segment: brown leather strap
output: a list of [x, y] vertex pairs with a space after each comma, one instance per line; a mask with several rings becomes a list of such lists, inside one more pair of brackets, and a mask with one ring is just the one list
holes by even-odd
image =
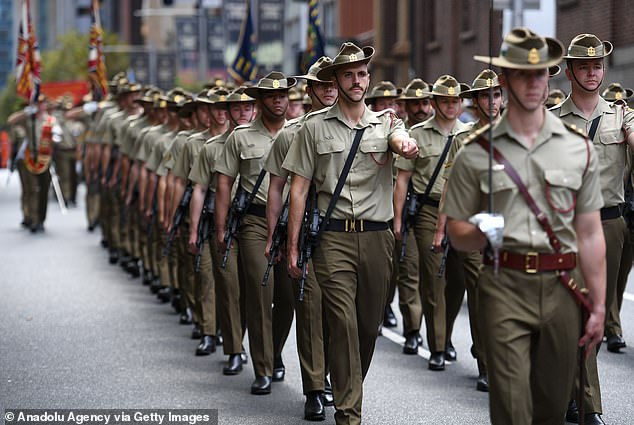
[[[538, 206], [517, 172], [511, 164], [494, 145], [493, 147], [493, 156], [498, 163], [503, 165], [506, 173], [516, 185], [523, 197], [525, 201], [546, 233], [553, 250], [558, 254], [561, 250], [561, 245], [545, 213], [542, 212]], [[592, 309], [590, 302], [586, 295], [581, 290], [570, 276], [566, 270], [559, 270], [558, 275], [560, 281], [582, 308], [586, 310], [585, 313], [589, 314]], [[481, 136], [476, 142], [486, 151], [488, 152], [490, 148], [490, 142]]]
[[[547, 271], [564, 270], [574, 269], [576, 265], [576, 253], [539, 253], [533, 252], [522, 254], [509, 251], [501, 251], [499, 254], [499, 266], [506, 268], [523, 271], [528, 274]], [[484, 264], [493, 265], [493, 259], [486, 255], [483, 259]]]

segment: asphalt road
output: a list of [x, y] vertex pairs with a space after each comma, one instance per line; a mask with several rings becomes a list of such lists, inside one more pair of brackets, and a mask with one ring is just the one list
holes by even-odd
[[[221, 370], [226, 357], [219, 351], [207, 357], [194, 357], [197, 341], [190, 340], [191, 327], [178, 325], [178, 318], [168, 305], [160, 304], [139, 279], [132, 279], [119, 268], [108, 264], [106, 251], [101, 248], [99, 231], [88, 233], [82, 201], [64, 217], [51, 199], [45, 233], [33, 235], [20, 227], [18, 178], [15, 174], [7, 186], [7, 170], [0, 170], [0, 391], [0, 411], [6, 408], [112, 409], [179, 408], [218, 409], [220, 424], [303, 424], [303, 401], [294, 334], [289, 339], [284, 351], [287, 372], [285, 382], [274, 383], [272, 395], [255, 397], [248, 393], [254, 372], [249, 364], [239, 376], [223, 377]], [[426, 351], [422, 348], [418, 357], [402, 355], [400, 329], [387, 331], [378, 339], [373, 362], [364, 387], [363, 419], [365, 424], [488, 424], [487, 394], [475, 391], [476, 365], [469, 353], [470, 342], [465, 304], [456, 324], [453, 340], [458, 352], [458, 362], [448, 365], [445, 372], [427, 371]], [[630, 348], [624, 354], [600, 353], [599, 362], [606, 422], [613, 425], [634, 423], [634, 357]], [[627, 292], [622, 314], [626, 340], [634, 345], [634, 294]], [[326, 424], [334, 424], [332, 408], [328, 408]]]

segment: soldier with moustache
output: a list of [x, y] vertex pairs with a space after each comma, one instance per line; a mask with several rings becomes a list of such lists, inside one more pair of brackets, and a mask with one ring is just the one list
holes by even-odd
[[299, 235], [310, 185], [313, 180], [320, 212], [325, 214], [355, 138], [360, 136], [351, 168], [339, 196], [332, 204], [332, 217], [323, 221], [318, 244], [313, 256], [314, 273], [322, 292], [324, 315], [330, 336], [329, 359], [335, 409], [336, 424], [359, 424], [361, 420], [363, 381], [369, 369], [388, 292], [394, 239], [388, 223], [392, 218], [392, 150], [408, 159], [418, 154], [415, 141], [409, 138], [401, 120], [392, 111], [372, 112], [365, 106], [364, 97], [369, 85], [368, 63], [374, 54], [373, 47], [360, 48], [346, 41], [331, 64], [317, 72], [317, 78], [323, 81], [332, 80], [337, 84], [339, 95], [336, 105], [309, 115], [296, 134], [282, 167], [292, 173], [287, 249], [289, 274], [296, 279], [303, 274], [297, 263], [299, 256]]
[[[410, 160], [401, 157], [395, 162], [398, 170], [394, 199], [395, 216], [394, 225], [397, 238], [401, 239], [401, 224], [403, 209], [410, 179], [419, 204], [413, 228], [419, 250], [419, 282], [427, 334], [427, 340], [431, 354], [428, 364], [429, 370], [440, 371], [445, 370], [445, 360], [456, 360], [456, 352], [447, 336], [446, 321], [446, 305], [445, 292], [446, 280], [444, 276], [438, 276], [444, 249], [438, 250], [435, 245], [436, 225], [440, 198], [444, 185], [445, 177], [437, 173], [435, 181], [430, 181], [436, 169], [446, 163], [446, 157], [442, 159], [442, 152], [453, 145], [456, 136], [469, 130], [467, 125], [458, 120], [461, 109], [461, 93], [470, 88], [465, 84], [460, 83], [451, 75], [443, 75], [437, 79], [430, 92], [435, 113], [433, 117], [410, 128], [410, 136], [417, 140], [419, 151], [418, 159]], [[429, 195], [427, 199], [421, 199], [426, 190]], [[431, 189], [426, 187], [431, 184]]]
[[[552, 110], [561, 120], [586, 132], [598, 154], [601, 180], [601, 191], [604, 203], [601, 213], [601, 220], [606, 246], [605, 260], [607, 264], [607, 281], [605, 301], [605, 309], [609, 310], [617, 295], [617, 281], [627, 230], [622, 214], [624, 199], [624, 173], [628, 147], [634, 146], [634, 112], [619, 105], [610, 104], [601, 97], [599, 91], [605, 76], [605, 58], [611, 54], [613, 47], [609, 41], [603, 41], [593, 34], [578, 34], [569, 44], [566, 56], [566, 76], [572, 86], [570, 96]], [[585, 424], [603, 424], [600, 386], [595, 353], [590, 354], [586, 362], [587, 379], [584, 391]], [[610, 335], [612, 344], [622, 348], [626, 345], [621, 335]], [[578, 414], [572, 403], [566, 417], [570, 421], [578, 421]]]
[[[271, 393], [271, 382], [284, 380], [285, 368], [281, 357], [281, 353], [293, 320], [293, 299], [291, 283], [284, 269], [278, 264], [273, 271], [267, 285], [261, 286], [262, 276], [268, 264], [263, 255], [267, 241], [266, 207], [269, 177], [265, 175], [260, 181], [260, 187], [255, 187], [259, 177], [264, 172], [263, 167], [274, 140], [285, 125], [285, 115], [288, 105], [288, 90], [296, 84], [296, 79], [285, 77], [282, 73], [273, 71], [261, 79], [256, 86], [246, 88], [244, 93], [256, 99], [259, 115], [251, 124], [237, 127], [227, 140], [223, 154], [216, 163], [217, 181], [215, 220], [216, 229], [225, 229], [230, 203], [231, 188], [239, 174], [239, 189], [253, 194], [253, 200], [239, 227], [239, 261], [244, 271], [249, 344], [256, 377], [251, 386], [251, 394], [262, 395]], [[223, 232], [217, 231], [216, 236], [218, 248], [222, 253], [226, 249]], [[276, 352], [280, 357], [275, 360]]]
[[[223, 229], [218, 230], [214, 226], [210, 237], [213, 274], [216, 285], [216, 305], [220, 329], [223, 336], [223, 353], [229, 356], [227, 363], [223, 368], [223, 374], [231, 376], [240, 373], [246, 360], [242, 343], [246, 328], [245, 292], [244, 281], [238, 262], [238, 241], [233, 242], [225, 268], [221, 267], [223, 256], [215, 247], [217, 232], [223, 233]], [[189, 210], [190, 230], [184, 238], [187, 242], [189, 251], [196, 252], [196, 229], [200, 220], [206, 196], [215, 196], [217, 184], [216, 179], [215, 165], [224, 150], [227, 139], [237, 126], [247, 125], [253, 118], [255, 100], [244, 93], [245, 87], [239, 87], [217, 102], [216, 106], [225, 105], [229, 123], [229, 127], [223, 134], [212, 137], [205, 142], [190, 171], [189, 178], [194, 186]]]
[[[328, 371], [327, 350], [327, 330], [322, 315], [322, 296], [311, 265], [304, 287], [304, 299], [299, 301], [299, 282], [292, 282], [295, 298], [297, 348], [299, 357], [303, 391], [306, 398], [303, 417], [307, 420], [325, 420], [325, 405], [332, 405], [332, 390], [327, 378]], [[290, 174], [282, 165], [291, 145], [295, 141], [294, 137], [309, 115], [305, 115], [297, 119], [289, 121], [275, 140], [265, 164], [265, 170], [271, 174], [266, 208], [268, 234], [265, 255], [269, 260], [273, 236], [278, 219], [283, 210], [285, 188]], [[311, 100], [312, 110], [308, 113], [319, 111], [334, 104], [338, 98], [335, 82], [319, 80], [316, 75], [321, 69], [332, 64], [332, 59], [324, 56], [318, 59], [305, 74], [293, 78], [306, 80], [306, 91]], [[275, 262], [282, 261], [281, 254]]]

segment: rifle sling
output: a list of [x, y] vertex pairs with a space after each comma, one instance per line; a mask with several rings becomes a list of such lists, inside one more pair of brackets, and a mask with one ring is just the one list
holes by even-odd
[[362, 136], [365, 131], [365, 127], [361, 129], [357, 130], [349, 153], [336, 185], [334, 192], [332, 196], [325, 215], [319, 230], [320, 235], [328, 225], [331, 215], [338, 200], [348, 175], [353, 161], [356, 155]]
[[599, 115], [599, 116], [593, 119], [588, 134], [588, 140], [593, 141], [595, 135], [598, 128], [599, 123], [602, 116], [603, 115]]
[[[448, 136], [447, 141], [441, 154], [435, 167], [428, 183], [423, 194], [422, 195], [421, 199], [416, 208], [416, 214], [418, 214], [425, 204], [426, 204], [432, 189], [439, 174], [442, 166], [445, 160], [452, 143], [454, 135], [452, 134]], [[417, 196], [413, 191], [412, 192], [412, 196]]]
[[254, 187], [252, 191], [248, 193], [245, 204], [245, 213], [247, 212], [259, 189], [267, 172], [264, 168], [260, 171], [260, 172], [256, 181]]
[[[524, 183], [518, 173], [498, 149], [494, 145], [493, 150], [493, 155], [496, 161], [504, 166], [504, 170], [518, 188], [523, 198], [537, 219], [538, 222], [546, 233], [550, 244], [556, 253], [561, 253], [561, 244], [552, 227], [546, 215], [540, 209]], [[589, 315], [592, 308], [589, 300], [581, 291], [566, 270], [559, 270], [557, 274], [560, 281], [581, 307], [583, 312]], [[490, 142], [481, 136], [476, 142], [484, 149], [488, 152], [490, 147]]]

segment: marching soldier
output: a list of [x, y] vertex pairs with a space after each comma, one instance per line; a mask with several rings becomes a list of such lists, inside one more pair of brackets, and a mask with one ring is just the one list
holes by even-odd
[[[235, 375], [241, 373], [243, 366], [242, 354], [244, 350], [242, 343], [246, 327], [245, 295], [244, 280], [239, 272], [238, 257], [238, 245], [236, 241], [232, 246], [225, 269], [221, 267], [222, 255], [215, 247], [216, 232], [224, 233], [224, 229], [214, 229], [209, 236], [211, 247], [212, 265], [216, 286], [216, 303], [220, 328], [223, 336], [223, 348], [224, 354], [229, 356], [227, 363], [223, 370], [223, 375]], [[253, 119], [254, 99], [244, 93], [244, 87], [240, 87], [227, 95], [224, 101], [216, 102], [217, 107], [225, 104], [229, 121], [229, 128], [221, 135], [210, 138], [205, 142], [192, 167], [189, 177], [194, 185], [189, 211], [191, 225], [187, 240], [194, 242], [188, 248], [194, 252], [198, 249], [196, 245], [196, 229], [200, 220], [206, 195], [211, 190], [210, 196], [215, 196], [216, 184], [215, 164], [223, 153], [226, 142], [235, 127], [248, 124]]]
[[[572, 39], [564, 58], [567, 64], [565, 73], [571, 84], [571, 94], [565, 101], [551, 110], [564, 121], [579, 128], [588, 135], [598, 153], [601, 182], [601, 192], [604, 204], [601, 210], [601, 221], [605, 237], [607, 270], [605, 307], [608, 311], [617, 296], [617, 282], [623, 249], [627, 232], [626, 225], [621, 213], [624, 200], [624, 175], [627, 146], [634, 146], [634, 112], [628, 110], [621, 105], [610, 104], [601, 97], [599, 90], [605, 75], [604, 58], [611, 54], [613, 47], [609, 41], [602, 41], [593, 34], [581, 34]], [[586, 416], [586, 424], [603, 424], [599, 377], [596, 362], [596, 352], [592, 352], [586, 361], [587, 379], [585, 390], [584, 405]], [[572, 404], [566, 416], [569, 421], [579, 420]], [[617, 338], [622, 348], [626, 344], [620, 334]]]
[[[308, 420], [325, 420], [324, 399], [328, 398], [327, 404], [332, 405], [332, 391], [326, 377], [327, 373], [327, 363], [325, 353], [327, 349], [327, 331], [324, 338], [325, 323], [322, 319], [322, 302], [321, 291], [315, 279], [313, 271], [309, 269], [303, 292], [303, 300], [299, 300], [299, 285], [294, 282], [293, 286], [295, 299], [297, 347], [300, 363], [303, 391], [306, 398], [304, 409], [304, 418]], [[265, 253], [270, 262], [270, 252], [276, 225], [284, 207], [284, 191], [290, 173], [281, 166], [294, 140], [294, 136], [306, 119], [307, 114], [298, 119], [289, 121], [277, 137], [265, 164], [265, 169], [271, 174], [267, 202], [267, 221], [268, 235]], [[311, 104], [314, 112], [333, 105], [337, 99], [337, 90], [333, 81], [320, 81], [316, 75], [321, 69], [332, 64], [332, 59], [324, 56], [320, 58], [311, 66], [306, 74], [294, 78], [305, 79], [307, 83], [306, 90], [311, 99]]]
[[[434, 246], [439, 203], [445, 180], [439, 173], [440, 169], [446, 162], [446, 155], [456, 136], [468, 131], [469, 127], [458, 120], [461, 109], [461, 101], [460, 94], [469, 87], [460, 83], [452, 76], [443, 75], [434, 83], [431, 93], [435, 116], [410, 128], [410, 136], [417, 140], [420, 154], [414, 161], [399, 157], [395, 163], [398, 170], [394, 199], [395, 213], [394, 227], [397, 234], [397, 238], [401, 239], [401, 218], [410, 179], [419, 204], [413, 228], [419, 250], [419, 282], [421, 286], [422, 304], [427, 333], [427, 340], [431, 354], [428, 365], [430, 370], [440, 371], [445, 369], [445, 360], [456, 360], [455, 351], [447, 335], [446, 320], [445, 278], [438, 276], [443, 254]], [[418, 319], [413, 323], [419, 323]]]
[[[263, 255], [267, 241], [266, 206], [269, 179], [263, 167], [273, 141], [285, 125], [285, 115], [288, 105], [288, 90], [296, 84], [295, 78], [286, 78], [281, 72], [271, 72], [259, 81], [257, 86], [246, 88], [244, 93], [256, 99], [259, 112], [258, 118], [249, 125], [237, 127], [227, 140], [223, 154], [216, 163], [217, 183], [215, 220], [217, 229], [225, 229], [229, 209], [231, 188], [236, 178], [240, 174], [239, 188], [252, 196], [252, 201], [239, 228], [239, 259], [245, 274], [246, 314], [250, 348], [256, 377], [251, 387], [251, 393], [256, 395], [269, 394], [271, 390], [271, 382], [284, 380], [285, 367], [281, 359], [281, 353], [293, 320], [293, 305], [291, 283], [281, 267], [276, 267], [266, 287], [261, 286], [262, 275], [268, 263]], [[226, 248], [222, 230], [216, 233], [218, 248], [224, 252]], [[276, 360], [275, 353], [280, 355]]]
[[303, 90], [299, 87], [294, 87], [289, 90], [289, 105], [286, 114], [286, 119], [291, 120], [299, 117], [304, 115], [303, 100]]
[[[448, 232], [453, 248], [464, 251], [486, 249], [478, 285], [478, 308], [485, 342], [490, 389], [490, 412], [492, 424], [562, 423], [574, 377], [577, 349], [587, 344], [591, 352], [603, 335], [605, 270], [604, 245], [599, 214], [601, 202], [597, 156], [576, 130], [567, 127], [543, 106], [548, 83], [548, 67], [561, 61], [564, 47], [556, 40], [542, 37], [525, 28], [517, 28], [504, 38], [500, 57], [475, 56], [476, 60], [502, 68], [503, 86], [508, 92], [508, 107], [492, 129], [493, 140], [488, 139], [488, 126], [468, 137], [453, 163], [442, 210], [448, 216]], [[589, 300], [593, 306], [580, 340], [581, 318], [578, 302], [587, 300], [579, 288], [584, 282], [589, 291]], [[493, 167], [489, 169], [489, 143], [493, 143], [495, 150]], [[495, 213], [482, 213], [491, 206]]]
[[60, 98], [54, 108], [52, 114], [56, 118], [62, 129], [63, 133], [62, 141], [56, 145], [54, 153], [54, 161], [60, 180], [60, 185], [63, 196], [63, 200], [66, 206], [76, 206], [77, 175], [75, 166], [77, 157], [77, 142], [76, 137], [71, 131], [69, 124], [64, 116], [64, 112], [69, 110], [73, 107], [72, 98], [64, 96]]
[[391, 269], [394, 238], [387, 222], [392, 219], [392, 150], [408, 159], [418, 154], [415, 142], [409, 138], [401, 120], [389, 110], [377, 113], [369, 110], [363, 101], [369, 82], [368, 64], [374, 53], [373, 47], [360, 48], [349, 42], [343, 44], [332, 64], [320, 70], [316, 77], [322, 81], [331, 80], [337, 84], [339, 95], [336, 105], [309, 115], [297, 133], [283, 165], [292, 175], [288, 235], [288, 267], [291, 277], [298, 279], [303, 274], [297, 263], [299, 256], [299, 235], [310, 185], [313, 180], [319, 209], [325, 216], [319, 229], [320, 239], [313, 256], [314, 273], [321, 289], [326, 321], [330, 337], [329, 358], [335, 409], [336, 424], [357, 424], [361, 422], [363, 380], [369, 369], [387, 296]]
[[[447, 285], [445, 290], [447, 310], [447, 337], [450, 342], [454, 324], [464, 298], [465, 288], [467, 292], [468, 311], [472, 343], [471, 353], [477, 359], [478, 375], [476, 390], [488, 392], [488, 381], [486, 369], [486, 360], [481, 339], [481, 327], [478, 321], [477, 298], [477, 282], [482, 258], [480, 251], [462, 252], [450, 247], [448, 251], [447, 262], [449, 266], [446, 273]], [[448, 180], [451, 166], [457, 152], [462, 148], [464, 140], [467, 136], [499, 118], [503, 98], [499, 80], [497, 75], [493, 70], [485, 69], [474, 79], [471, 89], [461, 93], [461, 97], [471, 99], [478, 118], [476, 122], [471, 125], [469, 133], [461, 133], [456, 136], [455, 144], [450, 147], [445, 167], [444, 176]], [[441, 211], [436, 227], [435, 246], [437, 250], [441, 249], [441, 242], [445, 234], [446, 216]], [[492, 100], [490, 104], [490, 93]]]
[[62, 141], [63, 133], [56, 118], [47, 112], [47, 101], [44, 95], [40, 95], [35, 105], [27, 106], [24, 110], [12, 114], [7, 121], [9, 126], [23, 125], [26, 135], [26, 145], [24, 153], [24, 157], [26, 172], [27, 201], [28, 206], [26, 210], [30, 215], [29, 221], [31, 233], [43, 232], [47, 211], [49, 187], [51, 183], [51, 175], [49, 171], [53, 155], [54, 145]]
[[21, 193], [20, 200], [22, 216], [23, 218], [21, 224], [24, 228], [30, 228], [31, 224], [31, 214], [28, 209], [29, 205], [28, 200], [28, 196], [29, 192], [27, 172], [24, 163], [24, 153], [27, 145], [26, 132], [23, 125], [11, 125], [9, 132], [9, 137], [12, 145], [11, 150], [12, 154], [11, 167], [12, 170], [17, 169], [18, 171], [21, 187]]

